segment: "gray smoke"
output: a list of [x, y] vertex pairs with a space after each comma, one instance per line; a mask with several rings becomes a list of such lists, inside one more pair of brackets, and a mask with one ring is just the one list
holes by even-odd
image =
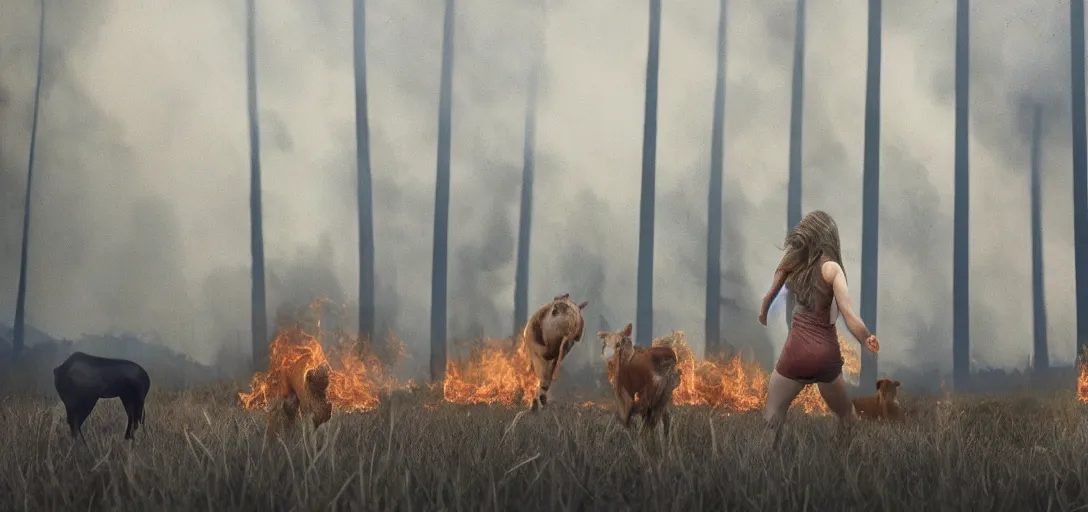
[[[119, 330], [158, 333], [167, 345], [207, 362], [249, 338], [248, 195], [242, 3], [201, 0], [165, 5], [103, 0], [50, 9], [31, 243], [28, 323], [60, 337]], [[647, 8], [640, 2], [604, 0], [548, 3], [546, 67], [541, 77], [529, 311], [560, 292], [591, 302], [585, 317], [618, 328], [633, 320]], [[1072, 269], [1068, 77], [1068, 4], [999, 0], [974, 6], [972, 24], [972, 355], [982, 366], [1020, 366], [1031, 351], [1030, 300], [1008, 292], [1030, 289], [1027, 104], [1044, 103], [1044, 246], [1047, 269]], [[258, 4], [257, 50], [270, 319], [282, 303], [306, 302], [317, 295], [354, 303], [357, 272], [350, 2], [304, 3], [270, 0]], [[949, 368], [951, 349], [952, 72], [954, 4], [931, 2], [885, 2], [880, 317], [882, 372], [906, 366]], [[505, 335], [512, 330], [513, 263], [525, 89], [539, 6], [503, 0], [457, 5], [451, 228], [450, 335]], [[426, 354], [442, 4], [425, 0], [369, 0], [368, 52], [379, 328], [395, 330], [419, 356]], [[724, 337], [769, 360], [786, 335], [781, 318], [765, 329], [756, 323], [756, 308], [779, 256], [785, 218], [793, 0], [744, 1], [730, 5], [725, 138]], [[656, 335], [683, 328], [696, 351], [702, 348], [706, 193], [718, 4], [666, 3], [663, 13], [658, 153], [658, 240], [655, 275]], [[808, 6], [803, 210], [826, 209], [840, 224], [847, 273], [859, 273], [866, 5], [850, 2]], [[12, 0], [0, 20], [0, 251], [0, 321], [13, 316], [35, 61], [37, 1]], [[1074, 357], [1072, 278], [1054, 270], [1046, 282], [1052, 360], [1059, 365]]]

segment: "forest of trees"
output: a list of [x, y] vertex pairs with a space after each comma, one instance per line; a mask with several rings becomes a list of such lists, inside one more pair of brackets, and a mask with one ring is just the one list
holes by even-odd
[[[955, 50], [955, 116], [953, 284], [953, 370], [956, 387], [966, 386], [970, 377], [969, 282], [969, 164], [968, 157], [969, 97], [969, 0], [957, 0]], [[434, 381], [444, 378], [447, 353], [447, 281], [450, 196], [451, 118], [455, 0], [445, 0], [439, 97], [432, 281], [430, 368]], [[877, 319], [880, 168], [881, 0], [869, 0], [862, 195], [862, 257], [859, 301], [861, 318], [875, 331]], [[636, 344], [649, 345], [653, 332], [653, 265], [658, 83], [662, 0], [648, 0], [649, 20], [646, 72], [637, 277]], [[1082, 354], [1088, 341], [1088, 164], [1086, 145], [1084, 0], [1070, 0], [1072, 146], [1077, 338], [1078, 354]], [[374, 221], [367, 99], [365, 0], [353, 0], [359, 259], [359, 329], [362, 336], [375, 335]], [[724, 124], [726, 93], [726, 0], [721, 0], [717, 38], [717, 53], [709, 172], [706, 295], [706, 351], [711, 354], [723, 349], [720, 298], [722, 241]], [[246, 0], [245, 56], [250, 157], [250, 185], [253, 365], [260, 370], [267, 363], [268, 333], [261, 198], [261, 176], [255, 39], [255, 0]], [[536, 99], [543, 66], [542, 41], [531, 64], [527, 85], [523, 171], [515, 285], [515, 329], [525, 322], [528, 314], [529, 242], [532, 212]], [[802, 218], [802, 143], [806, 0], [797, 0], [792, 82], [786, 228], [792, 228]], [[1042, 231], [1040, 218], [1041, 108], [1034, 109], [1030, 160], [1032, 265], [1034, 329], [1033, 356], [1037, 372], [1045, 372], [1049, 365], [1043, 297]], [[19, 277], [12, 345], [15, 357], [24, 349], [28, 251], [31, 228], [31, 199], [46, 30], [44, 1], [39, 29], [38, 67], [28, 161]], [[861, 386], [871, 386], [877, 375], [877, 357], [863, 350]]]

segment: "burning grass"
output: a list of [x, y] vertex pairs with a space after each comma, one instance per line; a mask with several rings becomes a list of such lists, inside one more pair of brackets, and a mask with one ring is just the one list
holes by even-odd
[[447, 402], [458, 404], [520, 405], [529, 406], [538, 383], [537, 379], [529, 367], [529, 359], [526, 347], [519, 341], [515, 348], [511, 348], [511, 342], [504, 340], [485, 340], [474, 343], [471, 347], [468, 357], [458, 360], [452, 359], [447, 362], [446, 379], [443, 384], [443, 396]]
[[[269, 372], [257, 372], [250, 381], [250, 391], [237, 394], [242, 405], [246, 410], [264, 410], [303, 387], [302, 379], [309, 380], [310, 372], [318, 370], [327, 374], [328, 383], [324, 392], [333, 409], [341, 412], [370, 410], [378, 406], [381, 392], [412, 386], [412, 382], [398, 383], [378, 355], [375, 347], [367, 340], [348, 334], [341, 329], [324, 330], [321, 325], [325, 310], [331, 303], [325, 299], [317, 299], [295, 319], [281, 317], [279, 327], [269, 347]], [[393, 335], [385, 340], [385, 353], [392, 356], [391, 366], [406, 354], [404, 343]], [[333, 346], [332, 361], [325, 353], [325, 346]], [[342, 313], [342, 307], [336, 305], [332, 310]]]
[[[391, 334], [383, 347], [390, 364], [383, 364], [378, 347], [338, 329], [322, 330], [322, 319], [329, 313], [344, 315], [344, 308], [321, 297], [293, 315], [288, 312], [280, 316], [278, 329], [270, 346], [269, 372], [254, 374], [249, 391], [238, 394], [246, 410], [277, 410], [274, 406], [304, 385], [305, 376], [319, 368], [329, 371], [327, 397], [333, 409], [339, 412], [371, 410], [378, 406], [380, 394], [391, 390], [412, 388], [412, 382], [400, 383], [390, 375], [390, 368], [406, 356], [405, 344]], [[466, 357], [448, 360], [442, 395], [447, 402], [455, 404], [530, 405], [538, 383], [532, 372], [525, 346], [520, 340], [485, 339], [473, 343]], [[674, 394], [674, 403], [681, 405], [702, 405], [734, 412], [745, 412], [763, 408], [769, 374], [755, 362], [743, 360], [739, 355], [699, 359], [688, 345], [684, 332], [679, 330], [654, 340], [654, 345], [669, 345], [677, 351], [682, 382]], [[809, 385], [794, 402], [795, 406], [810, 414], [829, 413], [816, 387]], [[839, 340], [844, 360], [844, 374], [848, 380], [856, 380], [860, 367], [858, 348], [839, 334]], [[613, 362], [609, 362], [600, 368], [612, 378]], [[332, 347], [332, 359], [325, 354], [325, 347]]]
[[[766, 401], [768, 374], [757, 362], [746, 361], [740, 356], [720, 356], [707, 359], [698, 359], [688, 345], [684, 331], [676, 330], [670, 334], [653, 340], [653, 346], [668, 346], [676, 350], [681, 377], [681, 384], [674, 392], [673, 403], [680, 405], [702, 405], [734, 412], [746, 412], [761, 409]], [[820, 396], [816, 386], [808, 385], [791, 405], [809, 414], [828, 414], [829, 410]], [[861, 368], [858, 349], [839, 334], [838, 338], [844, 361], [843, 372], [846, 379], [856, 381]], [[610, 382], [614, 374], [614, 363], [609, 360], [608, 371]]]
[[1086, 347], [1077, 364], [1079, 368], [1077, 384], [1077, 396], [1079, 401], [1083, 403], [1088, 403], [1088, 347]]
[[1083, 406], [1069, 395], [1049, 399], [960, 397], [939, 406], [929, 400], [903, 398], [913, 417], [903, 426], [860, 424], [845, 445], [837, 445], [832, 417], [792, 413], [781, 457], [767, 453], [756, 441], [764, 428], [758, 414], [724, 414], [703, 406], [677, 406], [673, 437], [660, 458], [646, 442], [615, 428], [610, 411], [561, 403], [538, 414], [517, 416], [521, 407], [465, 406], [414, 398], [383, 400], [374, 411], [338, 414], [314, 433], [309, 427], [280, 441], [265, 442], [263, 416], [241, 409], [229, 385], [178, 393], [150, 392], [146, 425], [132, 445], [121, 441], [124, 412], [116, 400], [102, 402], [85, 425], [86, 445], [75, 444], [67, 435], [58, 400], [10, 395], [0, 400], [0, 437], [4, 439], [0, 480], [0, 510], [116, 509], [121, 510], [318, 510], [323, 508], [366, 510], [515, 510], [618, 509], [655, 510], [799, 510], [803, 508], [826, 510], [1069, 510], [1087, 502], [1088, 438]]

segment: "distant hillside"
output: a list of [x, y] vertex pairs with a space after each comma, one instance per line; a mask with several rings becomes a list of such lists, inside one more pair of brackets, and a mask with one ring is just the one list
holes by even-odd
[[77, 340], [57, 339], [42, 331], [27, 325], [27, 347], [17, 364], [13, 363], [11, 350], [12, 328], [5, 324], [0, 324], [0, 386], [9, 390], [23, 390], [48, 394], [55, 393], [52, 374], [52, 369], [61, 363], [71, 352], [79, 351], [99, 356], [129, 359], [143, 366], [151, 376], [153, 388], [164, 389], [175, 389], [206, 383], [223, 377], [217, 369], [200, 363], [159, 343], [131, 333], [112, 335], [84, 335]]

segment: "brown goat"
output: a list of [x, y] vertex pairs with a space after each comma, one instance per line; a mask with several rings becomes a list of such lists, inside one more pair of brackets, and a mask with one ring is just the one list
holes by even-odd
[[629, 427], [632, 414], [642, 415], [646, 428], [655, 429], [659, 417], [662, 421], [666, 439], [671, 429], [671, 416], [670, 409], [673, 393], [680, 382], [677, 356], [673, 348], [664, 346], [647, 348], [634, 346], [631, 338], [632, 326], [629, 322], [623, 330], [616, 332], [597, 332], [598, 337], [602, 339], [602, 355], [606, 348], [612, 347], [616, 373], [613, 383], [619, 420], [625, 427]]
[[879, 379], [876, 384], [877, 392], [876, 396], [868, 396], [853, 398], [854, 409], [860, 417], [871, 420], [902, 420], [904, 415], [897, 399], [897, 392], [901, 382], [888, 379]]
[[577, 304], [570, 300], [568, 293], [556, 297], [551, 301], [540, 308], [531, 316], [523, 330], [522, 335], [530, 362], [529, 371], [534, 373], [539, 380], [538, 392], [532, 403], [532, 410], [546, 406], [550, 396], [549, 392], [551, 385], [558, 375], [561, 361], [581, 338], [584, 326], [581, 310], [588, 306], [588, 301]]

